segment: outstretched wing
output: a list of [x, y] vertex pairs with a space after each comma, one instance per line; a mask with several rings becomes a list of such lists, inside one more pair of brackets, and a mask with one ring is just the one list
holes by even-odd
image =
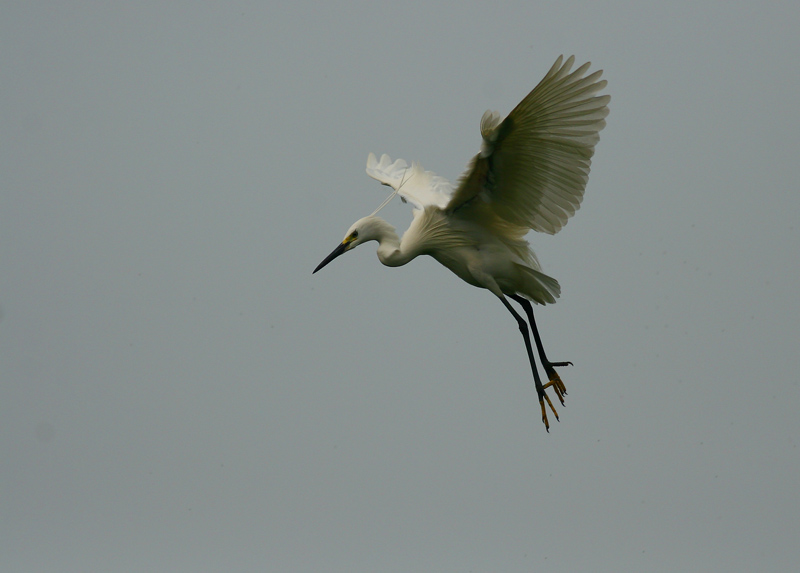
[[560, 55], [554, 65], [538, 85], [502, 121], [498, 113], [486, 111], [481, 121], [482, 149], [460, 180], [458, 186], [446, 208], [453, 213], [463, 209], [463, 215], [495, 220], [499, 218], [512, 226], [554, 234], [559, 231], [580, 206], [588, 179], [592, 155], [609, 111], [607, 106], [611, 96], [595, 96], [608, 82], [599, 80], [602, 70], [583, 77], [590, 62], [569, 73], [575, 58], [570, 56], [563, 64]]
[[428, 206], [434, 206], [444, 209], [450, 201], [453, 190], [453, 186], [448, 180], [422, 168], [418, 163], [414, 162], [409, 166], [404, 160], [399, 159], [393, 163], [387, 154], [382, 155], [379, 163], [374, 154], [370, 152], [367, 162], [366, 171], [369, 176], [396, 190], [403, 200], [411, 203], [414, 208], [421, 210]]

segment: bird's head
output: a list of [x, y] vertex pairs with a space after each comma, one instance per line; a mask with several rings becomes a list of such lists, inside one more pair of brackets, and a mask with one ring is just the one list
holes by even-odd
[[388, 232], [394, 233], [394, 228], [388, 223], [382, 219], [373, 215], [370, 215], [357, 221], [349, 228], [342, 241], [316, 268], [312, 274], [317, 272], [333, 260], [344, 253], [353, 249], [363, 243], [375, 240], [380, 240]]

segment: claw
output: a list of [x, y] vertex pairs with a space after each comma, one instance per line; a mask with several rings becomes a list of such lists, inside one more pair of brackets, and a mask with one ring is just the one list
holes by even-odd
[[562, 406], [565, 406], [565, 401], [563, 396], [565, 393], [562, 388], [563, 384], [560, 386], [557, 381], [553, 380], [543, 386], [543, 389], [553, 388]]
[[548, 395], [546, 393], [544, 396], [549, 406], [556, 418], [556, 420], [560, 422], [560, 420], [558, 414], [553, 405]]
[[[545, 399], [556, 419], [556, 420], [560, 422], [560, 419], [557, 412], [552, 403], [548, 395], [543, 391], [539, 399], [541, 409], [542, 413], [542, 420], [545, 425], [549, 434], [549, 423], [546, 411], [545, 404]], [[543, 387], [546, 388], [547, 386]], [[563, 404], [563, 398], [562, 401]]]
[[565, 406], [565, 402], [564, 397], [567, 393], [563, 382], [556, 373], [555, 376], [550, 378], [550, 382], [544, 385], [542, 389], [553, 388], [562, 406]]
[[563, 396], [567, 395], [566, 389], [564, 384], [560, 377], [554, 369], [553, 366], [569, 365], [572, 363], [548, 363], [545, 367], [546, 374], [548, 375], [549, 383], [543, 386], [544, 388], [553, 387], [562, 405], [565, 405]]
[[542, 420], [546, 427], [546, 430], [549, 434], [549, 424], [547, 416], [543, 398], [539, 397], [541, 398], [539, 399], [542, 415]]

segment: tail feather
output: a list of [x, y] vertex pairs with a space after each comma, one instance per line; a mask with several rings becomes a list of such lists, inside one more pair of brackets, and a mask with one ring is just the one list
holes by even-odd
[[553, 304], [560, 295], [561, 288], [557, 280], [539, 271], [523, 265], [516, 264], [524, 280], [524, 290], [517, 293], [536, 303], [541, 304]]

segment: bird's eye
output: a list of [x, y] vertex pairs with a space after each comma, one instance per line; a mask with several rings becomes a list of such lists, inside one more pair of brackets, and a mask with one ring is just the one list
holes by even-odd
[[358, 235], [358, 231], [356, 230], [351, 233], [351, 238], [353, 239], [357, 239]]

